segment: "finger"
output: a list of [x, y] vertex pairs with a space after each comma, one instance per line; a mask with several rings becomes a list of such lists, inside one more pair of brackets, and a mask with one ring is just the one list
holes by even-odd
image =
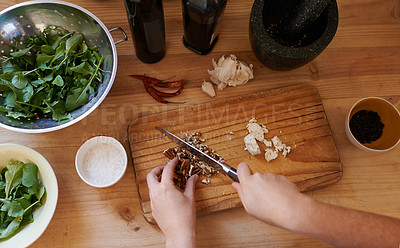
[[248, 165], [244, 162], [243, 162], [238, 165], [237, 172], [240, 183], [241, 182], [247, 179], [247, 177], [248, 177], [253, 174], [252, 171]]
[[173, 182], [173, 177], [175, 168], [178, 162], [178, 158], [175, 157], [175, 158], [171, 160], [165, 165], [162, 175], [161, 181], [162, 183], [167, 182]]
[[238, 193], [238, 195], [241, 201], [243, 206], [244, 206], [243, 191], [242, 191], [240, 183], [236, 182], [234, 182], [233, 181], [232, 186]]
[[159, 177], [161, 174], [165, 166], [166, 165], [164, 165], [153, 168], [147, 175], [147, 183], [149, 188], [154, 187], [154, 185], [158, 184], [159, 182]]
[[240, 198], [241, 198], [242, 194], [242, 191], [240, 183], [236, 182], [233, 182], [232, 185], [233, 188], [237, 191]]
[[198, 180], [199, 176], [196, 174], [194, 175], [192, 175], [188, 180], [185, 187], [184, 194], [187, 196], [192, 197], [194, 195], [195, 189], [195, 185]]

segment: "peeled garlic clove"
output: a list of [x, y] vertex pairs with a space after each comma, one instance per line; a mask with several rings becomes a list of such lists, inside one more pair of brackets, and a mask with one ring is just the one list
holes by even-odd
[[209, 82], [204, 81], [202, 84], [201, 88], [203, 92], [210, 96], [211, 97], [215, 97], [216, 94], [212, 84]]

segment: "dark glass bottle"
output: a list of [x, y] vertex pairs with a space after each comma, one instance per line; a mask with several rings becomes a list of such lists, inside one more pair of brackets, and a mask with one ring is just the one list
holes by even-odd
[[165, 55], [166, 50], [165, 39], [165, 29], [163, 9], [162, 4], [162, 0], [124, 0], [134, 45], [137, 58], [146, 63], [155, 63], [162, 59]]
[[206, 54], [210, 52], [218, 39], [218, 32], [222, 19], [227, 0], [182, 0], [182, 7], [184, 30], [183, 42], [186, 47], [199, 54]]

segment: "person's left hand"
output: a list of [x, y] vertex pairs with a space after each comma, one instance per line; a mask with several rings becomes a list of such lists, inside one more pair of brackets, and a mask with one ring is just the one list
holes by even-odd
[[196, 214], [194, 194], [195, 188], [195, 184], [198, 180], [198, 176], [194, 175], [189, 178], [183, 192], [179, 191], [174, 184], [173, 180], [174, 170], [179, 159], [175, 158], [165, 165], [154, 168], [147, 176], [147, 182], [149, 189], [149, 193], [151, 201], [152, 214], [158, 225], [164, 234], [166, 239], [166, 247], [195, 247], [195, 234]]

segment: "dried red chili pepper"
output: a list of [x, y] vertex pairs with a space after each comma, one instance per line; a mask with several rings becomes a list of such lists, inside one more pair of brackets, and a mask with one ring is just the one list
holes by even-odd
[[169, 93], [170, 92], [162, 92], [150, 86], [150, 88], [152, 88], [156, 93], [157, 94], [162, 97], [173, 97], [179, 95], [182, 90], [180, 88], [178, 91]]
[[[143, 81], [145, 89], [153, 98], [159, 102], [164, 103], [173, 103], [164, 99], [163, 97], [173, 97], [179, 95], [183, 90], [185, 82], [185, 80], [181, 80], [168, 82], [162, 82], [161, 80], [151, 77], [139, 75], [129, 75], [132, 77]], [[168, 88], [172, 88], [181, 87], [175, 92], [163, 92], [158, 90], [150, 85], [151, 84], [152, 84], [159, 87]]]
[[131, 77], [144, 81], [148, 81], [146, 82], [154, 84], [158, 87], [166, 88], [181, 87], [182, 82], [183, 83], [186, 83], [185, 80], [169, 81], [163, 81], [156, 78], [151, 77], [142, 75], [130, 75]]
[[155, 89], [153, 87], [149, 86], [147, 92], [156, 100], [161, 103], [170, 103], [170, 102], [166, 100], [156, 93]]
[[[183, 91], [184, 85], [184, 80], [180, 80], [179, 82], [180, 84], [179, 88], [180, 87], [176, 92], [170, 92], [172, 93], [166, 92], [162, 92], [156, 89], [154, 89], [158, 95], [162, 96], [163, 97], [173, 97], [178, 95]], [[156, 86], [158, 86], [157, 84]]]
[[183, 83], [184, 84], [187, 82], [184, 80], [179, 80], [177, 81], [171, 81], [167, 82], [161, 81], [160, 82], [155, 84], [155, 86], [163, 88], [168, 88], [181, 87]]
[[148, 82], [144, 81], [142, 82], [144, 82], [144, 86], [146, 91], [147, 92], [157, 101], [163, 103], [167, 103], [170, 101], [167, 101], [161, 97], [155, 92], [154, 93], [154, 88], [149, 85]]

